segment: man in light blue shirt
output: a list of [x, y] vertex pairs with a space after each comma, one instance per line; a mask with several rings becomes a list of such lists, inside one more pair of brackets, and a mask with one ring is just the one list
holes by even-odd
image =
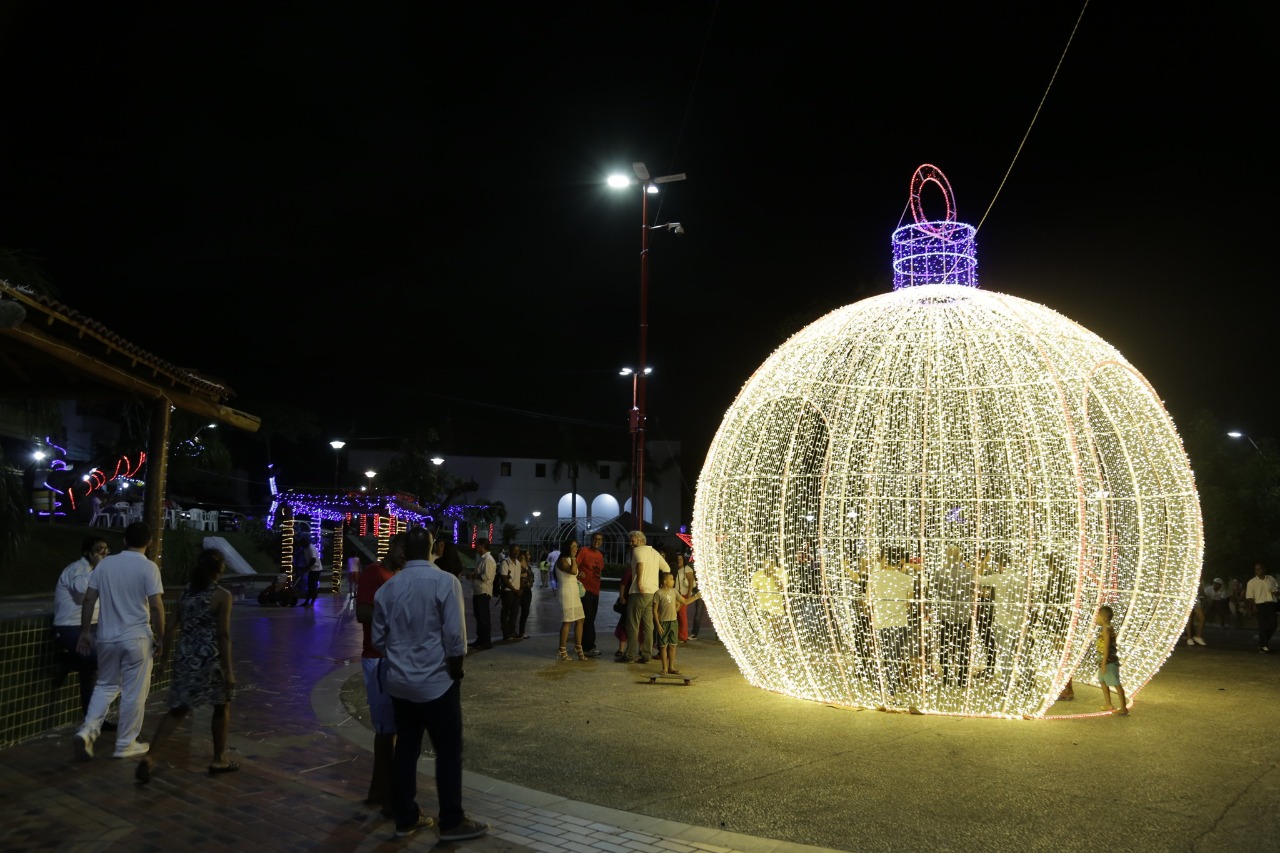
[[436, 567], [430, 560], [433, 542], [430, 533], [421, 527], [409, 531], [405, 547], [407, 561], [400, 572], [385, 582], [375, 594], [370, 641], [384, 655], [381, 672], [385, 690], [392, 698], [397, 734], [393, 763], [396, 837], [407, 837], [437, 822], [421, 814], [416, 800], [417, 768], [424, 733], [429, 736], [436, 758], [435, 768], [438, 797], [440, 840], [446, 842], [478, 837], [486, 833], [488, 825], [467, 819], [462, 806], [462, 724], [460, 688], [467, 645], [461, 586], [457, 577]]

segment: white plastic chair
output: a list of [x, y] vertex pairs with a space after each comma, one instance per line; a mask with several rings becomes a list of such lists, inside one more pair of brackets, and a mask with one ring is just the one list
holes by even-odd
[[203, 510], [193, 508], [185, 510], [186, 518], [186, 522], [185, 526], [190, 529], [196, 529], [201, 530], [205, 529], [204, 514]]

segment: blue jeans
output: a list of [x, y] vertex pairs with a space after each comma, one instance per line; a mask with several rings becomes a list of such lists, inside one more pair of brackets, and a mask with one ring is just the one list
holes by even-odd
[[443, 695], [427, 703], [392, 697], [397, 733], [393, 762], [394, 795], [393, 799], [397, 828], [411, 827], [418, 819], [419, 809], [416, 799], [417, 789], [417, 765], [421, 755], [424, 731], [429, 737], [435, 756], [435, 777], [439, 803], [438, 826], [443, 829], [454, 828], [466, 818], [462, 806], [462, 721], [460, 697], [460, 682], [454, 681]]

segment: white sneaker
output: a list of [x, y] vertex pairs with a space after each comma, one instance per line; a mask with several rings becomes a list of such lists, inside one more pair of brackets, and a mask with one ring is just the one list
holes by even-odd
[[73, 737], [73, 744], [76, 760], [87, 761], [93, 758], [95, 738], [89, 733], [87, 729], [81, 728]]
[[1194, 638], [1189, 637], [1186, 642], [1186, 646], [1191, 646], [1195, 645]]
[[1206, 642], [1200, 637], [1196, 637], [1192, 639], [1194, 639], [1195, 643], [1201, 646], [1207, 646]]
[[149, 744], [136, 740], [123, 749], [118, 749], [113, 753], [113, 757], [118, 759], [139, 757], [145, 755], [149, 752]]

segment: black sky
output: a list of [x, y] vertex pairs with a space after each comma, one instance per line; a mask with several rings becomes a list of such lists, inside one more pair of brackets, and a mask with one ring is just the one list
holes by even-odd
[[[606, 190], [605, 175], [643, 159], [655, 175], [686, 171], [689, 180], [669, 187], [651, 221], [682, 221], [687, 235], [654, 234], [650, 272], [652, 437], [683, 439], [697, 462], [742, 382], [788, 336], [831, 309], [890, 289], [889, 236], [901, 217], [914, 168], [933, 162], [951, 179], [962, 221], [979, 224], [981, 286], [1043, 303], [1084, 324], [1121, 350], [1160, 392], [1177, 421], [1203, 406], [1253, 435], [1275, 437], [1275, 239], [1270, 233], [1276, 40], [1259, 5], [1157, 3], [1050, 3], [902, 4], [876, 10], [725, 3], [295, 3], [256, 4], [249, 13], [189, 4], [5, 4], [0, 15], [0, 74], [6, 93], [0, 148], [0, 244], [41, 258], [63, 301], [164, 358], [226, 379], [247, 412], [266, 397], [315, 406], [334, 433], [394, 431], [394, 420], [422, 418], [436, 394], [622, 424], [631, 394], [617, 367], [637, 363], [640, 195]], [[1079, 28], [1021, 153], [1017, 152], [1079, 17]], [[388, 399], [387, 391], [405, 384], [421, 392]]]

